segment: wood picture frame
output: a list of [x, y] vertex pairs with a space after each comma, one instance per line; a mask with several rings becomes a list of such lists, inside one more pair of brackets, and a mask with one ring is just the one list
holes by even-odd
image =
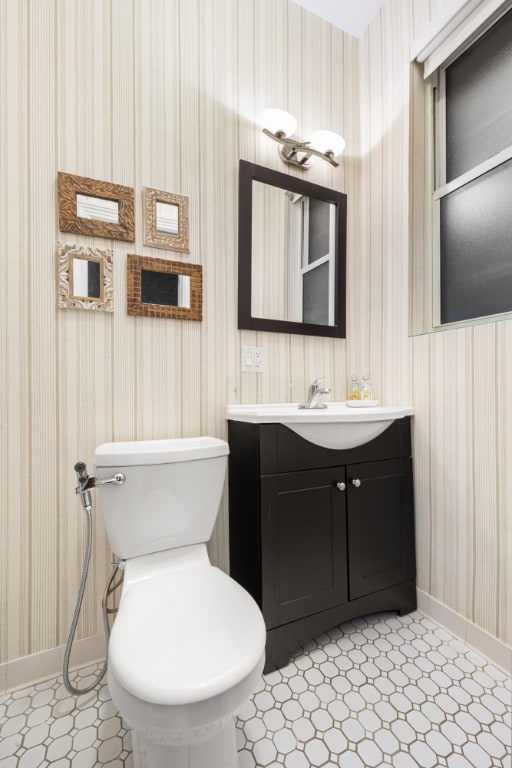
[[202, 265], [188, 264], [151, 257], [128, 254], [127, 259], [127, 311], [128, 315], [202, 321]]
[[[143, 189], [145, 220], [145, 234], [144, 245], [186, 253], [189, 254], [189, 197], [148, 187]], [[163, 210], [163, 216], [159, 212]], [[167, 208], [168, 214], [164, 213]]]
[[134, 192], [133, 188], [61, 172], [58, 172], [59, 231], [134, 242], [135, 238]]
[[72, 245], [65, 245], [58, 243], [58, 307], [64, 309], [68, 308], [112, 312], [114, 308], [113, 297], [113, 251], [109, 249], [103, 249]]

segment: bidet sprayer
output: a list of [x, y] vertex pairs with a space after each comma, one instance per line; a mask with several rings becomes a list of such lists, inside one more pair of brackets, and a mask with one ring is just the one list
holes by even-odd
[[[97, 481], [95, 477], [89, 477], [85, 462], [77, 462], [74, 466], [78, 481], [75, 493], [80, 495], [82, 505], [87, 516], [87, 542], [78, 596], [68, 638], [65, 649], [63, 664], [63, 680], [66, 690], [73, 695], [80, 695], [88, 693], [103, 679], [107, 668], [106, 659], [101, 670], [93, 682], [83, 688], [76, 687], [69, 678], [70, 657], [85, 590], [92, 549], [93, 524], [92, 519], [92, 499], [90, 490], [100, 484], [112, 483], [118, 485], [124, 482], [125, 476], [120, 473], [104, 481]], [[108, 580], [104, 591], [102, 603], [104, 628], [107, 644], [110, 634], [107, 600], [109, 596], [119, 584], [112, 586], [115, 576], [119, 569], [117, 562]]]

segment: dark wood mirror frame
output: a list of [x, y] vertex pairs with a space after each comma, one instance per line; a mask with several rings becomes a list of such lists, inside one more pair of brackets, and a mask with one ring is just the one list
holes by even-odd
[[[342, 338], [346, 337], [346, 240], [347, 198], [346, 194], [309, 182], [297, 177], [275, 171], [240, 159], [239, 178], [239, 218], [238, 283], [238, 329], [276, 332]], [[257, 181], [310, 197], [333, 203], [336, 207], [336, 233], [335, 316], [333, 325], [323, 325], [253, 317], [251, 308], [252, 288], [252, 219], [253, 181]]]
[[[59, 228], [61, 232], [71, 232], [77, 234], [89, 235], [132, 242], [135, 240], [134, 206], [134, 192], [133, 188], [61, 172], [58, 173]], [[85, 218], [77, 216], [77, 195], [83, 195], [104, 200], [115, 201], [118, 205], [118, 223]]]
[[[127, 254], [127, 311], [129, 315], [202, 321], [202, 265], [184, 263], [149, 257]], [[190, 307], [149, 303], [142, 300], [142, 271], [161, 273], [168, 275], [181, 275], [190, 277]]]

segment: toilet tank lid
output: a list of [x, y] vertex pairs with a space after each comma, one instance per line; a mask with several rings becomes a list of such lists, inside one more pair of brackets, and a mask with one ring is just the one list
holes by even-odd
[[97, 447], [94, 453], [94, 462], [96, 467], [152, 465], [204, 459], [227, 455], [230, 451], [227, 443], [220, 439], [207, 436], [201, 437], [138, 441], [115, 442], [105, 443]]

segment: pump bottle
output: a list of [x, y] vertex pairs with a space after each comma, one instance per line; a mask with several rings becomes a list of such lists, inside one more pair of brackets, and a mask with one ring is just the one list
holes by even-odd
[[348, 400], [357, 400], [361, 399], [360, 392], [360, 385], [358, 377], [355, 371], [353, 371], [351, 377], [349, 385], [349, 389]]
[[368, 368], [363, 373], [361, 384], [361, 400], [372, 400], [372, 392]]

